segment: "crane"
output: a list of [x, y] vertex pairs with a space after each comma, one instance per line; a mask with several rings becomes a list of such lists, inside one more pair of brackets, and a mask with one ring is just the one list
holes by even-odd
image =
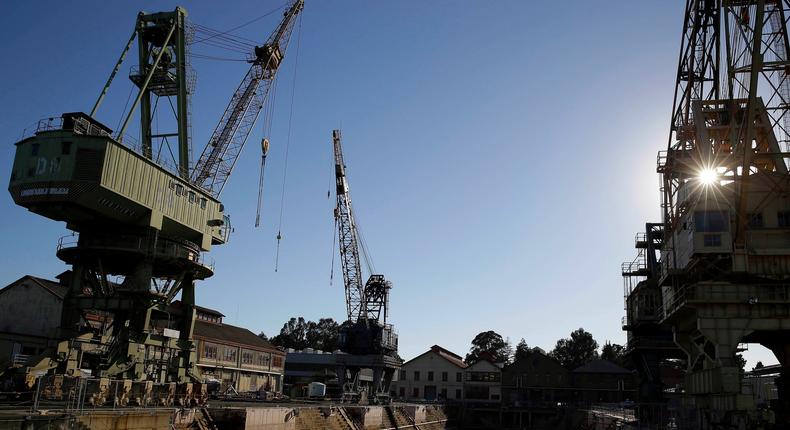
[[358, 231], [352, 208], [351, 198], [343, 158], [340, 130], [333, 130], [333, 144], [335, 164], [336, 196], [336, 207], [334, 213], [337, 230], [346, 298], [347, 316], [349, 321], [355, 322], [360, 321], [368, 325], [372, 322], [379, 322], [386, 323], [388, 308], [388, 298], [391, 285], [382, 275], [372, 275], [363, 286], [362, 282], [363, 276], [360, 261]]
[[271, 89], [280, 65], [284, 58], [286, 49], [292, 33], [296, 16], [303, 8], [304, 0], [295, 0], [284, 13], [284, 18], [263, 46], [255, 48], [254, 54], [250, 60], [251, 66], [232, 97], [213, 133], [197, 162], [192, 173], [192, 183], [205, 189], [217, 197], [221, 192], [255, 123]]
[[[134, 30], [90, 113], [68, 112], [41, 122], [18, 142], [8, 190], [16, 204], [55, 221], [63, 221], [73, 233], [58, 244], [57, 256], [72, 268], [63, 282], [67, 288], [56, 345], [18, 369], [29, 389], [40, 372], [49, 371], [59, 375], [91, 375], [167, 384], [200, 381], [194, 338], [196, 282], [214, 276], [214, 267], [201, 256], [215, 245], [227, 244], [231, 223], [219, 196], [270, 92], [304, 1], [291, 0], [278, 26], [262, 46], [251, 47], [250, 68], [238, 86], [197, 163], [190, 169], [189, 101], [194, 81], [188, 59], [190, 33], [186, 10], [178, 6], [173, 12], [138, 13]], [[95, 116], [135, 39], [140, 62], [131, 68], [129, 78], [138, 90], [117, 133], [97, 120]], [[124, 133], [139, 106], [140, 143]], [[92, 311], [108, 317], [112, 323], [97, 327], [83, 323]], [[173, 118], [161, 118], [157, 109], [162, 98], [172, 107]], [[165, 142], [175, 166], [160, 158]], [[262, 166], [265, 161], [268, 139], [262, 141]], [[178, 145], [174, 154], [167, 139], [176, 137]], [[159, 151], [154, 151], [153, 139], [160, 140]]]
[[[374, 402], [389, 402], [389, 386], [395, 369], [400, 366], [401, 361], [397, 353], [397, 336], [392, 325], [387, 323], [389, 294], [392, 284], [379, 274], [371, 274], [363, 286], [362, 282], [363, 276], [360, 262], [359, 231], [353, 212], [350, 193], [342, 150], [340, 129], [332, 132], [335, 170], [336, 205], [334, 215], [337, 231], [341, 264], [344, 282], [347, 320], [341, 328], [339, 339], [340, 349], [352, 356], [340, 363], [339, 379], [343, 388], [343, 398], [360, 402], [366, 395], [358, 380], [359, 370], [372, 367], [374, 375]], [[346, 370], [350, 371], [347, 377]]]

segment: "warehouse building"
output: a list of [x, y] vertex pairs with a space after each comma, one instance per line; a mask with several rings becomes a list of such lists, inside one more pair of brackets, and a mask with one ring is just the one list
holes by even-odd
[[43, 353], [46, 348], [56, 344], [57, 330], [60, 324], [62, 305], [67, 289], [61, 282], [48, 280], [32, 276], [26, 275], [0, 290], [0, 369], [16, 364], [24, 363], [29, 357]]
[[[247, 329], [224, 323], [222, 313], [212, 309], [196, 306], [196, 316], [193, 337], [197, 344], [197, 364], [198, 372], [205, 381], [219, 382], [221, 392], [238, 392], [265, 391], [282, 393], [285, 353]], [[173, 304], [178, 307], [179, 302]]]
[[468, 367], [461, 357], [435, 344], [426, 352], [404, 363], [396, 374], [391, 387], [392, 396], [402, 400], [419, 401], [463, 400], [464, 380], [464, 370]]
[[[285, 353], [245, 328], [223, 323], [223, 313], [197, 305], [193, 336], [197, 347], [197, 372], [204, 380], [219, 383], [220, 390], [241, 392], [256, 391], [282, 392]], [[64, 298], [68, 289], [67, 285], [71, 271], [58, 276], [57, 282], [28, 275], [17, 280], [0, 290], [0, 368], [25, 363], [29, 357], [44, 353], [47, 348], [56, 346]], [[101, 324], [99, 312], [86, 315], [85, 324]], [[180, 301], [175, 301], [171, 306], [180, 307]]]

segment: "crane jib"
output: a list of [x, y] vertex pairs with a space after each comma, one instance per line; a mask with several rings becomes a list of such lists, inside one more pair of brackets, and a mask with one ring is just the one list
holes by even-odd
[[212, 135], [196, 163], [192, 176], [192, 182], [212, 193], [213, 196], [218, 197], [231, 173], [253, 127], [267, 99], [278, 69], [282, 62], [292, 33], [296, 15], [303, 9], [304, 0], [298, 0], [293, 2], [285, 13], [283, 19], [264, 45], [255, 47], [250, 68], [232, 97]]

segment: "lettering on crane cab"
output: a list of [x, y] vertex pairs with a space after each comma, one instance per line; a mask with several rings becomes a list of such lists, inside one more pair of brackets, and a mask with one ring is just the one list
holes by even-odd
[[42, 188], [31, 188], [25, 189], [20, 192], [21, 197], [39, 196], [46, 195], [67, 195], [69, 191], [68, 187], [46, 187]]
[[61, 168], [61, 162], [60, 157], [56, 157], [52, 159], [48, 159], [44, 157], [39, 157], [36, 163], [35, 176], [46, 174], [55, 174], [60, 172]]

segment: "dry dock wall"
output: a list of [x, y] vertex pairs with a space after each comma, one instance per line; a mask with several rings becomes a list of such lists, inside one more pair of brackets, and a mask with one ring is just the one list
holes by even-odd
[[66, 429], [117, 430], [165, 430], [208, 429], [212, 424], [221, 430], [368, 430], [401, 429], [439, 430], [447, 428], [447, 417], [443, 407], [419, 405], [373, 406], [318, 406], [274, 406], [211, 408], [207, 409], [211, 424], [200, 409], [106, 409], [86, 410], [80, 413], [48, 412], [44, 411], [34, 414], [24, 411], [3, 411], [0, 415], [0, 430]]

